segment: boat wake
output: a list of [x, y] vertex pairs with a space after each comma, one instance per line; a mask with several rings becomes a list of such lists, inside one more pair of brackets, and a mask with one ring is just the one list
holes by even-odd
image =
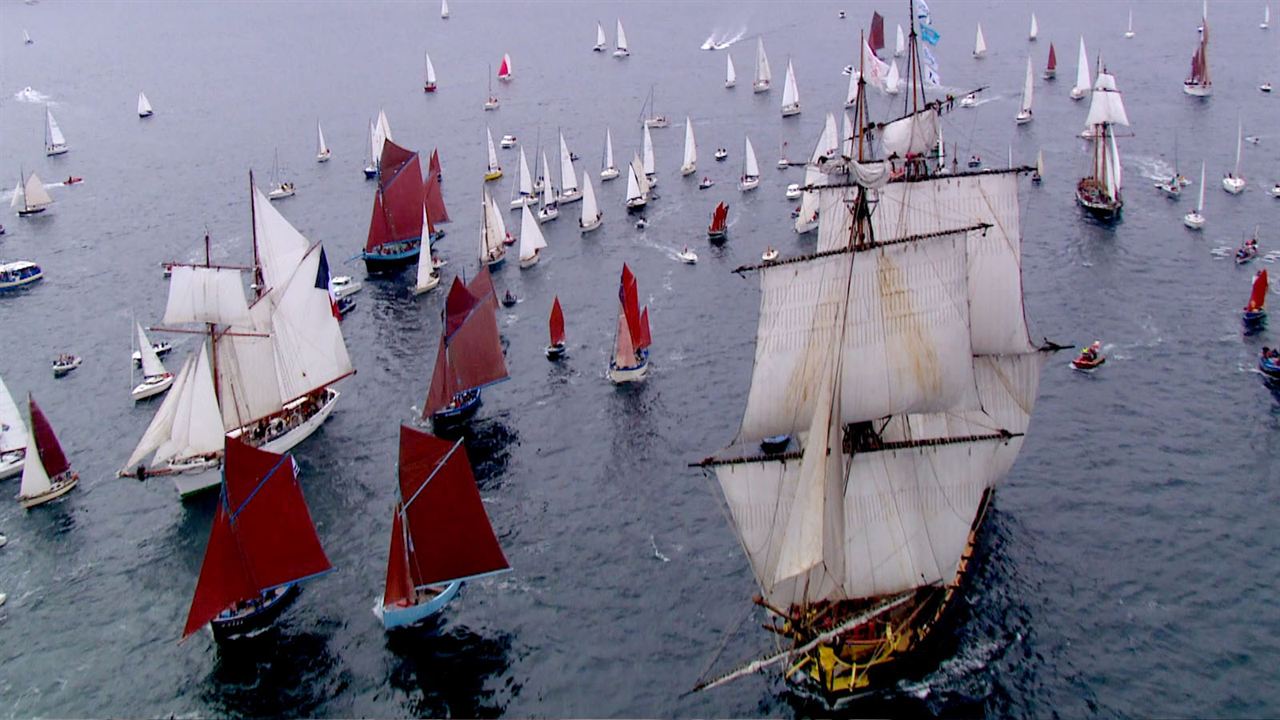
[[730, 32], [721, 33], [715, 30], [706, 38], [699, 49], [711, 51], [727, 49], [743, 38], [746, 33], [745, 25], [730, 36]]
[[14, 99], [20, 102], [26, 102], [36, 104], [45, 104], [50, 102], [51, 97], [28, 86], [14, 94]]
[[[1013, 644], [996, 641], [988, 641], [963, 651], [941, 663], [937, 670], [917, 682], [899, 682], [898, 690], [904, 694], [923, 700], [932, 696], [940, 699], [952, 695], [962, 695], [968, 697], [983, 697], [987, 695], [984, 688], [990, 684], [990, 679], [982, 673], [993, 661], [999, 658]], [[1021, 633], [1016, 633], [1013, 643], [1022, 642]]]
[[671, 559], [660, 552], [657, 547], [654, 535], [650, 535], [651, 546], [653, 551], [653, 556], [657, 559], [663, 562], [669, 562]]
[[1155, 181], [1164, 180], [1168, 180], [1174, 173], [1174, 168], [1167, 162], [1160, 158], [1137, 157], [1133, 157], [1128, 160], [1136, 165], [1141, 176], [1147, 179]]

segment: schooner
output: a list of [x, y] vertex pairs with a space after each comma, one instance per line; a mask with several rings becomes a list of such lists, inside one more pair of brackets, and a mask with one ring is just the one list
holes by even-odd
[[[995, 487], [1017, 458], [1036, 398], [1041, 367], [1053, 345], [1031, 343], [1023, 307], [1018, 179], [1032, 168], [940, 174], [926, 159], [939, 140], [943, 102], [924, 103], [914, 22], [909, 47], [910, 113], [889, 123], [868, 125], [859, 91], [853, 156], [827, 158], [816, 164], [824, 179], [817, 187], [819, 226], [816, 253], [751, 267], [760, 276], [761, 298], [753, 374], [739, 431], [730, 445], [699, 464], [715, 474], [760, 592], [756, 602], [767, 610], [784, 650], [697, 686], [702, 690], [781, 662], [789, 682], [835, 706], [885, 685], [904, 661], [926, 647], [964, 580]], [[893, 179], [888, 161], [868, 158], [875, 149], [879, 157], [914, 158]]]

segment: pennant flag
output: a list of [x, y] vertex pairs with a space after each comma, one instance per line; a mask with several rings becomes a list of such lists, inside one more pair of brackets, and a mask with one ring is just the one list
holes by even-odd
[[922, 23], [919, 26], [919, 32], [921, 39], [928, 43], [928, 44], [936, 46], [940, 38], [940, 34], [929, 25]]

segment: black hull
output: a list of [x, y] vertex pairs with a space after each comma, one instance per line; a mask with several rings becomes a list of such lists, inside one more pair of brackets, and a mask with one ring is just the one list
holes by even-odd
[[1122, 208], [1122, 204], [1118, 203], [1114, 205], [1096, 203], [1077, 198], [1078, 203], [1088, 214], [1097, 219], [1106, 222], [1114, 222], [1120, 218]]
[[419, 253], [415, 252], [411, 254], [390, 255], [384, 256], [366, 254], [362, 257], [366, 266], [366, 271], [370, 274], [394, 274], [402, 272], [410, 266], [416, 266]]
[[216, 642], [232, 642], [248, 638], [258, 634], [270, 627], [278, 618], [296, 596], [300, 589], [296, 583], [276, 590], [274, 597], [253, 610], [227, 618], [216, 618], [209, 623]]

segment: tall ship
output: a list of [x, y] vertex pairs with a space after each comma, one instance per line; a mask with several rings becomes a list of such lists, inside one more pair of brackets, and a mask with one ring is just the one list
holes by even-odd
[[[855, 104], [857, 134], [852, 152], [820, 160], [818, 243], [815, 253], [740, 269], [759, 274], [761, 295], [754, 367], [740, 429], [730, 445], [699, 463], [715, 473], [760, 593], [755, 601], [770, 615], [766, 628], [779, 638], [781, 651], [698, 685], [701, 690], [765, 668], [780, 667], [797, 691], [834, 707], [888, 686], [933, 644], [966, 576], [996, 486], [1018, 455], [1037, 395], [1040, 372], [1051, 346], [1031, 343], [1023, 308], [1018, 180], [1032, 168], [942, 173], [927, 158], [939, 140], [944, 101], [924, 102], [914, 22], [909, 43], [910, 113], [885, 123], [867, 124], [863, 101]], [[894, 173], [885, 157], [909, 158], [905, 172]]]
[[1092, 138], [1093, 143], [1090, 174], [1078, 182], [1076, 193], [1077, 202], [1094, 217], [1108, 221], [1117, 219], [1123, 207], [1122, 188], [1122, 175], [1119, 151], [1116, 144], [1115, 127], [1129, 125], [1122, 99], [1114, 78], [1105, 68], [1099, 68], [1092, 94], [1090, 107], [1086, 122], [1085, 136]]
[[[320, 243], [311, 243], [284, 218], [255, 186], [250, 175], [254, 262], [250, 268], [210, 263], [206, 235], [206, 262], [201, 265], [173, 265], [162, 330], [205, 335], [203, 341], [185, 362], [172, 387], [119, 475], [171, 476], [182, 497], [216, 487], [223, 454], [225, 435], [270, 452], [285, 453], [311, 435], [331, 415], [340, 393], [331, 386], [354, 372], [339, 324], [337, 308], [331, 292], [328, 260]], [[246, 300], [242, 271], [252, 273], [252, 299]]]
[[424, 233], [431, 233], [430, 228], [424, 228], [422, 210], [425, 199], [425, 189], [418, 153], [404, 148], [388, 139], [383, 143], [376, 189], [366, 244], [361, 256], [371, 274], [398, 272], [417, 262]]
[[1207, 18], [1207, 0], [1205, 0], [1203, 7], [1202, 20], [1199, 43], [1192, 57], [1189, 76], [1184, 80], [1183, 89], [1186, 94], [1198, 97], [1209, 97], [1212, 93], [1212, 81], [1210, 76], [1208, 59], [1209, 25]]

